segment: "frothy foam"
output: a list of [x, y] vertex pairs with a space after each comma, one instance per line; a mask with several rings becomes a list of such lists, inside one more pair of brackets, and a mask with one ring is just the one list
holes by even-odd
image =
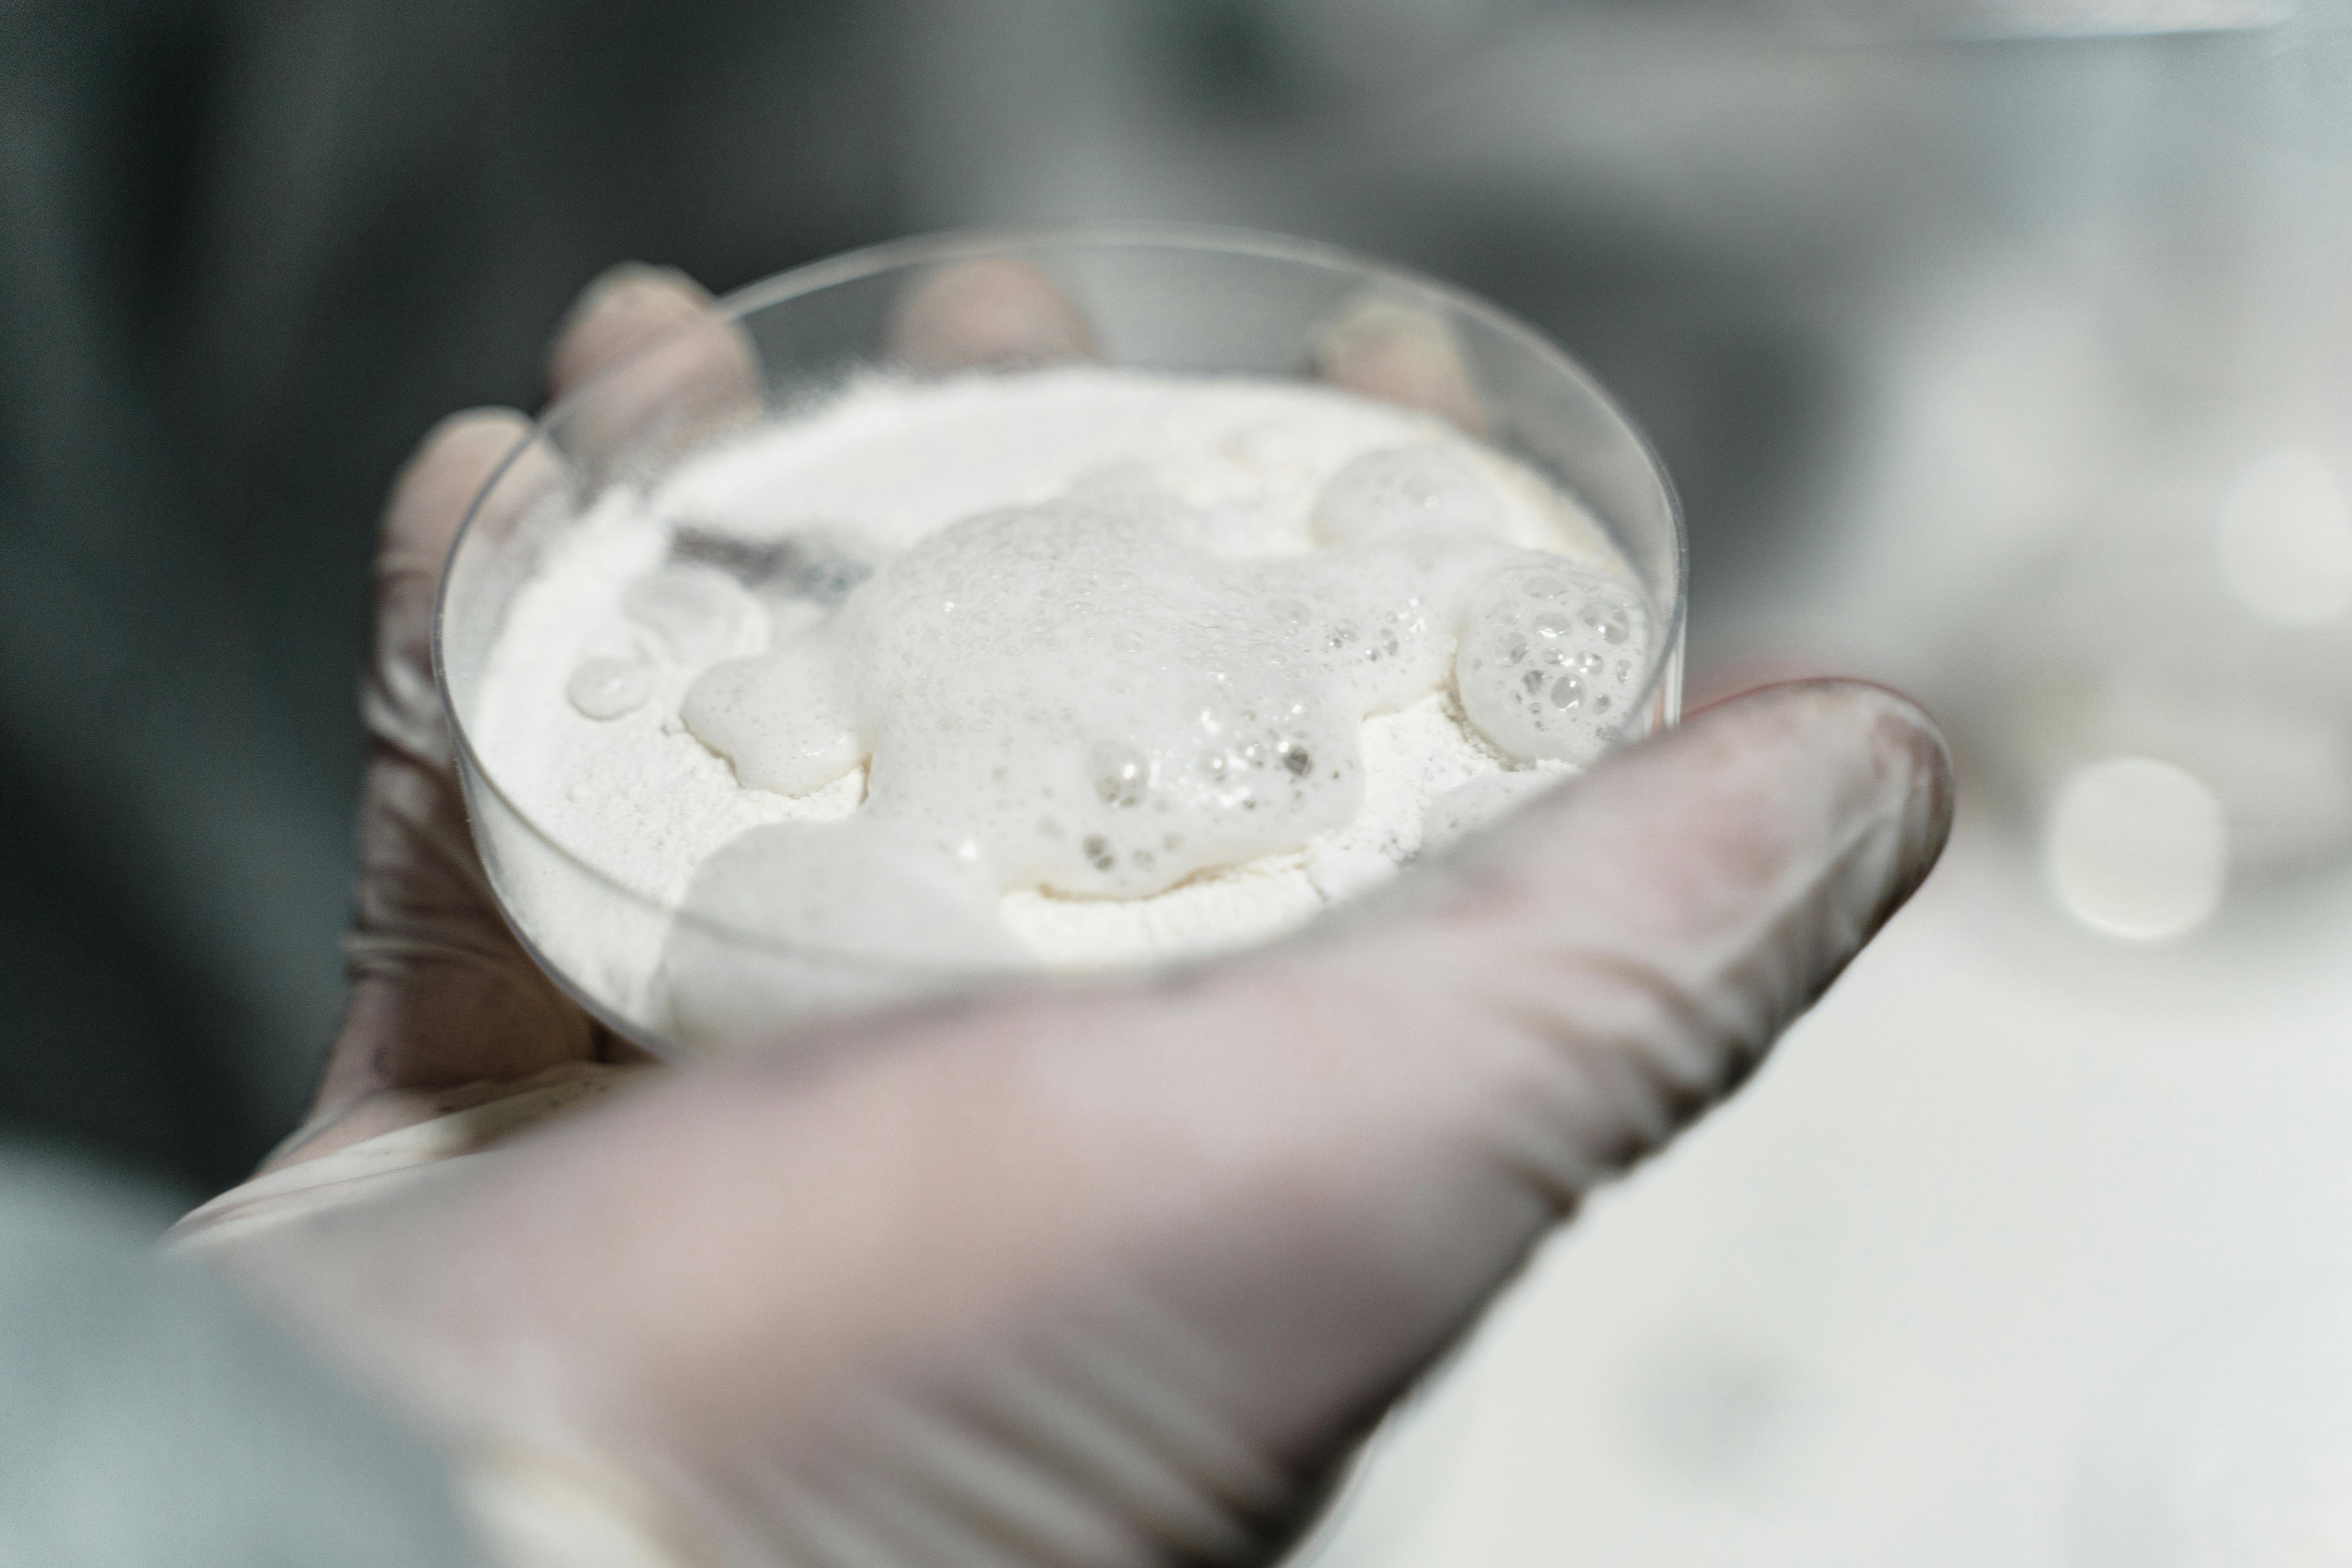
[[1617, 741], [1649, 668], [1653, 617], [1631, 586], [1561, 561], [1521, 559], [1495, 574], [1483, 585], [1472, 605], [1456, 663], [1456, 683], [1465, 712], [1484, 735], [1509, 756], [1524, 762], [1553, 759], [1588, 766]]
[[993, 889], [1125, 899], [1156, 895], [1202, 871], [1295, 850], [1354, 817], [1363, 800], [1362, 721], [1444, 688], [1472, 588], [1513, 561], [1550, 560], [1420, 520], [1418, 511], [1357, 533], [1358, 542], [1276, 561], [1225, 561], [1199, 548], [1202, 529], [1181, 503], [1146, 489], [1078, 495], [956, 523], [880, 569], [826, 628], [781, 641], [763, 658], [718, 666], [696, 685], [684, 709], [687, 724], [754, 786], [809, 794], [870, 757], [866, 816], [924, 841]]
[[641, 942], [600, 936], [578, 902], [524, 913], [554, 962], [641, 1000], [666, 988], [678, 1034], [727, 1033], [842, 985], [904, 994], [904, 970], [1093, 966], [1257, 942], [1392, 874], [1396, 865], [1605, 750], [1646, 675], [1654, 620], [1591, 520], [1530, 472], [1429, 418], [1314, 386], [1063, 369], [915, 386], [877, 384], [695, 460], [651, 494], [608, 493], [516, 600], [473, 729], [501, 785], [558, 843], [654, 902], [679, 909], [657, 985]]

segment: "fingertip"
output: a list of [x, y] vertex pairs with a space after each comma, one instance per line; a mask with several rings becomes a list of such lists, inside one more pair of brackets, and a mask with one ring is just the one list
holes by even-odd
[[1956, 799], [1954, 760], [1939, 725], [1918, 702], [1890, 686], [1842, 677], [1768, 685], [1716, 705], [1677, 731], [1716, 751], [1727, 777], [1760, 771], [1778, 780], [1782, 789], [1815, 793], [1830, 806], [1823, 831], [1836, 837], [1874, 821], [1893, 823], [1897, 845], [1874, 925], [1907, 900], [1936, 864], [1950, 835]]
[[677, 269], [631, 262], [609, 269], [589, 287], [559, 331], [550, 352], [549, 390], [562, 406], [555, 417], [565, 455], [595, 484], [633, 465], [657, 466], [718, 434], [741, 426], [764, 405], [760, 355], [749, 334], [695, 280]]
[[1084, 314], [1043, 271], [1027, 263], [1000, 257], [943, 265], [916, 284], [898, 305], [889, 332], [895, 356], [919, 370], [939, 373], [967, 369], [1047, 364], [1094, 357], [1094, 329]]
[[496, 437], [509, 443], [530, 429], [530, 418], [518, 409], [502, 405], [480, 405], [450, 413], [436, 422], [420, 439], [409, 463], [412, 468], [436, 458], [446, 449], [466, 449]]
[[1941, 801], [1948, 817], [1954, 766], [1948, 744], [1937, 721], [1918, 701], [1895, 688], [1873, 680], [1842, 678], [1816, 678], [1772, 683], [1716, 705], [1709, 712], [1733, 710], [1744, 705], [1800, 710], [1810, 722], [1828, 728], [1843, 728], [1863, 736], [1891, 762], [1904, 767], [1918, 790]]
[[584, 285], [576, 300], [570, 320], [575, 321], [611, 303], [644, 297], [675, 296], [707, 306], [710, 296], [691, 275], [679, 267], [632, 258], [611, 264]]
[[1471, 435], [1484, 434], [1487, 425], [1485, 405], [1461, 342], [1446, 321], [1430, 310], [1374, 294], [1352, 300], [1317, 330], [1311, 350], [1318, 376], [1336, 388], [1381, 402], [1433, 414]]
[[628, 260], [610, 268], [589, 283], [554, 332], [546, 376], [551, 398], [562, 397], [614, 363], [673, 331], [708, 315], [713, 304], [712, 296], [687, 273], [675, 268]]
[[1948, 842], [1956, 814], [1958, 773], [1949, 744], [1939, 724], [1921, 704], [1897, 689], [1874, 683], [1850, 680], [1838, 683], [1858, 693], [1857, 700], [1872, 716], [1874, 738], [1882, 753], [1900, 758], [1908, 770], [1909, 784], [1905, 805], [1906, 875], [1892, 891], [1882, 919], [1907, 900], [1932, 869]]
[[1463, 849], [1457, 888], [1486, 918], [1526, 921], [1599, 943], [1729, 949], [1759, 941], [1786, 910], [1834, 906], [1852, 945], [1857, 945], [1914, 892], [1939, 857], [1952, 823], [1951, 759], [1935, 722], [1911, 700], [1886, 688], [1853, 680], [1808, 680], [1761, 689], [1728, 701], [1612, 757], [1570, 785], [1537, 799]]
[[483, 406], [453, 414], [437, 422], [423, 437], [395, 479], [386, 512], [382, 552], [388, 560], [429, 559], [437, 568], [470, 507], [499, 467], [530, 434], [530, 421], [516, 409]]

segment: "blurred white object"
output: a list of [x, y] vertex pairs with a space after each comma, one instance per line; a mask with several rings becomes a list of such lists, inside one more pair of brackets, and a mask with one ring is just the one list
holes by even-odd
[[2047, 832], [2045, 857], [2054, 891], [2067, 910], [2096, 931], [2131, 939], [2156, 940], [2184, 934], [2210, 920], [2220, 903], [2228, 867], [2227, 828], [2221, 803], [2201, 781], [2181, 769], [2148, 758], [2119, 758], [2079, 770], [2061, 788]]
[[1948, 35], [1988, 39], [2108, 37], [2235, 30], [2276, 26], [2294, 17], [2294, 0], [1919, 0], [1916, 8], [1926, 20]]

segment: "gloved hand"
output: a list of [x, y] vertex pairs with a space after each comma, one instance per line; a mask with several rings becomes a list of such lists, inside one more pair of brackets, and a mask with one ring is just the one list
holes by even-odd
[[[1583, 1197], [1732, 1089], [1927, 873], [1949, 826], [1950, 766], [1929, 721], [1885, 690], [1832, 681], [1756, 692], [1632, 749], [1302, 938], [1179, 976], [1027, 991], [821, 1026], [794, 1048], [668, 1072], [493, 1152], [427, 1165], [353, 1201], [221, 1231], [210, 1256], [376, 1382], [478, 1465], [607, 1510], [610, 1552], [707, 1564], [1108, 1564], [1269, 1561], [1312, 1507], [1339, 1458]], [[616, 1051], [532, 966], [500, 925], [468, 843], [425, 660], [432, 580], [467, 504], [524, 427], [514, 414], [459, 417], [433, 435], [394, 489], [383, 546], [353, 998], [311, 1122], [264, 1181], [300, 1182], [303, 1160]], [[635, 270], [596, 290], [555, 353], [558, 392], [705, 306], [680, 279]]]

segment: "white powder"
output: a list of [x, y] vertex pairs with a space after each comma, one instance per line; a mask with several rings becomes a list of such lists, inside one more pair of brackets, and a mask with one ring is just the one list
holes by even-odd
[[[620, 489], [602, 496], [512, 600], [468, 727], [479, 755], [508, 799], [575, 858], [646, 901], [616, 912], [578, 882], [503, 869], [500, 889], [546, 957], [593, 997], [661, 1031], [742, 1014], [664, 995], [659, 911], [678, 908], [714, 852], [764, 825], [863, 822], [866, 773], [848, 693], [875, 688], [873, 672], [793, 665], [786, 655], [816, 634], [856, 578], [899, 559], [949, 526], [1002, 509], [1149, 494], [1179, 507], [1185, 549], [1232, 563], [1353, 559], [1396, 513], [1467, 535], [1499, 561], [1538, 550], [1625, 587], [1602, 608], [1633, 615], [1630, 668], [1644, 663], [1646, 627], [1630, 574], [1587, 514], [1528, 470], [1426, 416], [1300, 384], [1167, 377], [1088, 367], [917, 384], [868, 382], [821, 409], [764, 426], [688, 463], [650, 493]], [[904, 916], [926, 934], [890, 945], [898, 957], [982, 959], [1002, 932], [1048, 968], [1084, 970], [1208, 952], [1262, 941], [1383, 879], [1421, 849], [1425, 825], [1450, 837], [1523, 792], [1510, 785], [1572, 769], [1555, 760], [1517, 769], [1469, 722], [1442, 670], [1414, 689], [1391, 681], [1367, 717], [1345, 719], [1360, 768], [1315, 799], [1334, 823], [1239, 865], [1212, 865], [1150, 897], [1067, 896], [1071, 868], [989, 889], [994, 920], [929, 905]], [[839, 851], [851, 840], [794, 830], [761, 839], [761, 877], [792, 866], [801, 912], [768, 931], [813, 946], [858, 951], [890, 924], [887, 909], [848, 911], [929, 880], [921, 867], [865, 876]], [[1589, 721], [1549, 752], [1535, 731], [1574, 658], [1612, 680], [1584, 644], [1561, 640], [1554, 670], [1511, 669], [1512, 731], [1490, 731], [1525, 758], [1565, 755], [1606, 730]], [[959, 743], [928, 732], [961, 721], [900, 689], [901, 709], [924, 720], [927, 801], [940, 854], [952, 854]], [[731, 708], [688, 691], [714, 665], [778, 651], [736, 670], [772, 672]], [[1074, 692], [1117, 660], [1037, 664], [1033, 651], [1022, 679], [1059, 679]], [[1499, 661], [1537, 611], [1516, 600], [1476, 653]], [[1002, 862], [1011, 816], [1000, 810], [963, 851]], [[1096, 891], [1155, 884], [1124, 858]], [[1181, 658], [1137, 638], [1137, 673]], [[737, 759], [732, 764], [686, 726], [682, 709]], [[678, 950], [671, 959], [701, 974], [714, 957]], [[799, 843], [826, 847], [817, 865], [785, 854]], [[747, 872], [720, 901], [740, 910]], [[1169, 585], [1139, 583], [1127, 590], [1143, 602]], [[963, 656], [945, 676], [981, 679]], [[742, 785], [743, 772], [798, 796]], [[1601, 618], [1575, 631], [1600, 648]], [[995, 731], [1014, 724], [1009, 691]], [[1480, 700], [1500, 713], [1499, 685]]]

